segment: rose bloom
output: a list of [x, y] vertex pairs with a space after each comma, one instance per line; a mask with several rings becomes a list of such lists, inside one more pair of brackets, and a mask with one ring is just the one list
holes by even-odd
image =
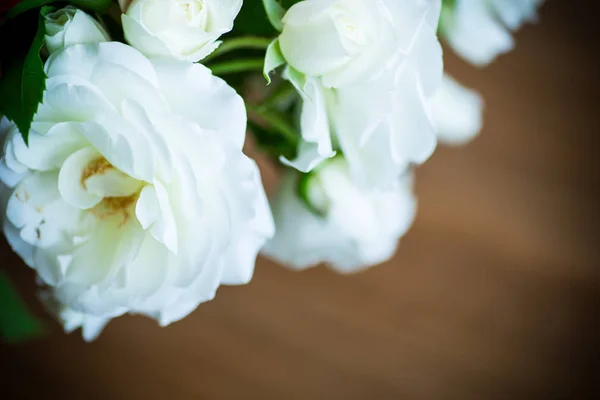
[[0, 178], [6, 187], [4, 232], [11, 246], [38, 275], [46, 289], [43, 297], [62, 320], [67, 330], [82, 326], [85, 339], [92, 340], [109, 319], [127, 313], [138, 313], [157, 319], [161, 325], [166, 325], [187, 315], [202, 302], [212, 299], [220, 284], [244, 284], [251, 279], [257, 252], [273, 233], [273, 223], [256, 164], [242, 153], [246, 124], [245, 108], [242, 98], [222, 80], [214, 76], [204, 66], [176, 60], [149, 60], [132, 47], [115, 42], [69, 46], [52, 54], [45, 65], [46, 90], [32, 125], [27, 146], [14, 125], [3, 120], [4, 147], [0, 167]]
[[47, 50], [51, 53], [64, 47], [72, 44], [93, 43], [110, 40], [109, 35], [99, 22], [84, 12], [71, 6], [70, 5], [50, 13], [45, 16], [45, 43]]
[[198, 61], [207, 56], [219, 46], [218, 38], [232, 29], [234, 20], [242, 7], [242, 0], [139, 0], [127, 1], [121, 0], [120, 4], [123, 11], [122, 24], [126, 40], [133, 46], [149, 57], [171, 57], [193, 61]]
[[[304, 269], [324, 262], [340, 273], [352, 273], [383, 262], [392, 257], [401, 238], [411, 225], [416, 213], [416, 202], [412, 190], [412, 179], [410, 174], [403, 176], [394, 187], [384, 191], [368, 191], [358, 186], [352, 181], [346, 161], [340, 155], [326, 161], [299, 183], [300, 174], [293, 171], [285, 176], [278, 193], [271, 203], [277, 229], [275, 236], [263, 249], [264, 254], [294, 269]], [[299, 191], [304, 198], [299, 197]]]
[[514, 40], [511, 34], [522, 26], [526, 22], [535, 21], [537, 9], [545, 0], [455, 0], [452, 5], [444, 7], [440, 23], [440, 34], [460, 56], [477, 66], [484, 66], [493, 61], [498, 55], [506, 53], [514, 48]]
[[335, 150], [341, 150], [348, 162], [352, 178], [364, 186], [382, 187], [392, 184], [410, 164], [424, 162], [432, 153], [436, 145], [436, 129], [429, 108], [429, 100], [440, 86], [443, 68], [442, 55], [436, 32], [441, 4], [440, 0], [401, 1], [397, 0], [307, 0], [294, 4], [282, 19], [282, 32], [267, 54], [267, 60], [280, 60], [288, 64], [283, 74], [297, 89], [303, 100], [301, 127], [303, 139], [296, 160], [282, 160], [304, 172], [310, 171], [323, 160], [333, 155]]

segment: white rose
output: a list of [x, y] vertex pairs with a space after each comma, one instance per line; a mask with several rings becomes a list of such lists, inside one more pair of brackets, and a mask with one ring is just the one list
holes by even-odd
[[522, 24], [536, 19], [536, 10], [545, 0], [455, 0], [454, 4], [444, 7], [440, 24], [440, 33], [460, 56], [478, 66], [484, 66], [493, 61], [498, 55], [506, 53], [514, 48], [514, 42], [511, 32], [519, 29]]
[[97, 42], [110, 41], [109, 35], [99, 22], [84, 12], [71, 6], [67, 6], [45, 15], [45, 42], [47, 50], [52, 53], [64, 47], [74, 44], [96, 43]]
[[27, 146], [13, 125], [7, 133], [0, 170], [0, 179], [13, 190], [7, 204], [4, 232], [13, 249], [36, 271], [59, 306], [56, 311], [69, 326], [82, 325], [87, 339], [92, 339], [108, 319], [128, 312], [145, 314], [165, 325], [184, 317], [200, 303], [212, 299], [220, 284], [244, 284], [251, 279], [256, 255], [266, 238], [272, 236], [274, 227], [256, 165], [242, 153], [246, 124], [245, 106], [241, 97], [221, 79], [213, 76], [205, 66], [177, 60], [149, 60], [136, 50], [122, 43], [107, 42], [97, 44], [73, 45], [51, 55], [45, 66], [47, 88], [32, 125]]
[[[399, 50], [402, 40], [414, 34], [414, 26], [404, 26], [409, 20], [395, 3], [398, 0], [306, 0], [295, 4], [290, 8], [282, 19], [283, 27], [279, 40], [282, 55], [290, 66], [307, 76], [320, 77], [324, 87], [338, 87], [363, 79], [367, 79], [380, 72], [393, 55]], [[397, 15], [392, 14], [397, 11]]]
[[463, 144], [473, 139], [480, 131], [482, 126], [483, 110], [483, 101], [481, 97], [477, 92], [464, 87], [448, 75], [444, 74], [442, 85], [440, 89], [431, 100], [431, 105], [433, 117], [436, 123], [438, 139], [442, 142], [447, 144], [456, 145]]
[[217, 48], [220, 43], [216, 41], [220, 36], [232, 29], [234, 20], [241, 8], [242, 0], [134, 0], [129, 3], [122, 2], [123, 9], [122, 22], [126, 40], [133, 46], [149, 57], [171, 57], [193, 61], [199, 61]]
[[308, 0], [292, 6], [282, 20], [283, 25], [282, 34], [267, 52], [266, 71], [282, 63], [288, 63], [283, 75], [300, 91], [303, 102], [301, 121], [302, 142], [295, 160], [282, 161], [306, 173], [340, 149], [348, 161], [353, 178], [363, 186], [384, 186], [392, 184], [410, 164], [424, 162], [432, 153], [436, 145], [435, 127], [429, 108], [429, 101], [441, 83], [443, 69], [442, 50], [435, 34], [441, 6], [440, 0], [398, 1], [394, 0]]
[[[328, 264], [334, 269], [343, 273], [355, 272], [373, 265], [381, 263], [393, 256], [400, 238], [409, 228], [414, 218], [416, 210], [416, 202], [412, 192], [412, 184], [410, 176], [404, 176], [396, 186], [388, 191], [366, 191], [355, 185], [351, 180], [346, 162], [340, 156], [327, 161], [307, 177], [300, 191], [298, 187], [299, 173], [292, 172], [284, 179], [278, 195], [272, 203], [276, 226], [276, 235], [263, 249], [264, 254], [295, 269], [304, 269], [323, 262]], [[302, 191], [306, 197], [306, 201], [301, 200], [297, 194]]]

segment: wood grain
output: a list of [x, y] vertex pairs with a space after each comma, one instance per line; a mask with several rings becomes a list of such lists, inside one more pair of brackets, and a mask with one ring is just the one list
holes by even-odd
[[[526, 27], [517, 35], [518, 47], [485, 70], [475, 70], [446, 51], [446, 69], [466, 84], [482, 91], [487, 105], [484, 132], [473, 143], [461, 148], [440, 148], [430, 161], [416, 172], [420, 212], [415, 225], [403, 241], [394, 260], [360, 275], [343, 277], [321, 267], [297, 274], [261, 258], [253, 282], [245, 287], [222, 287], [214, 301], [200, 306], [190, 317], [163, 329], [147, 318], [127, 316], [111, 322], [97, 341], [86, 345], [78, 334], [64, 335], [56, 324], [47, 340], [16, 346], [0, 346], [0, 398], [129, 399], [428, 399], [591, 399], [598, 359], [597, 309], [600, 286], [599, 208], [600, 170], [597, 163], [599, 126], [599, 32], [596, 9], [551, 0], [542, 10], [540, 25]], [[33, 274], [2, 244], [2, 261], [36, 313], [47, 318], [35, 299]], [[272, 187], [273, 171], [264, 171], [266, 181]]]

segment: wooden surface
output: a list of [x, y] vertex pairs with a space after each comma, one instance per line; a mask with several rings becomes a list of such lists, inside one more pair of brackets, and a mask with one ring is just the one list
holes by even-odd
[[[447, 53], [447, 69], [461, 81], [483, 92], [487, 105], [485, 130], [475, 142], [463, 148], [442, 148], [416, 173], [420, 211], [415, 225], [402, 242], [398, 255], [391, 262], [354, 277], [339, 276], [322, 267], [297, 274], [265, 260], [259, 261], [254, 279], [248, 287], [222, 287], [214, 301], [203, 305], [188, 318], [163, 329], [147, 318], [126, 316], [111, 322], [97, 341], [86, 345], [77, 333], [65, 336], [56, 324], [47, 340], [16, 346], [0, 346], [0, 399], [27, 398], [100, 399], [428, 399], [590, 399], [594, 374], [598, 365], [598, 297], [600, 290], [599, 206], [600, 172], [598, 165], [599, 105], [598, 12], [575, 2], [550, 1], [541, 12], [541, 24], [527, 27], [519, 33], [517, 49], [483, 71], [475, 70]], [[33, 276], [3, 244], [2, 261], [36, 313], [47, 318], [35, 299]]]

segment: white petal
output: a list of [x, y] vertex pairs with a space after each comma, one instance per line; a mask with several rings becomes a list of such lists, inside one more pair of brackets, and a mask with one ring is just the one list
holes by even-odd
[[75, 125], [67, 123], [60, 123], [53, 126], [46, 135], [41, 135], [34, 131], [31, 131], [29, 137], [29, 145], [26, 145], [21, 137], [15, 137], [12, 142], [14, 155], [19, 162], [31, 169], [40, 170], [52, 170], [60, 167], [69, 155], [86, 145], [86, 141], [77, 130]]
[[344, 239], [328, 226], [325, 220], [310, 212], [296, 195], [296, 178], [289, 173], [283, 180], [277, 196], [271, 203], [276, 226], [276, 233], [272, 240], [268, 241], [262, 250], [263, 254], [295, 269], [304, 269], [328, 260], [331, 252], [343, 251]]
[[147, 229], [159, 218], [160, 210], [158, 199], [154, 187], [150, 186], [145, 186], [142, 190], [136, 205], [136, 216], [140, 223], [143, 229]]
[[222, 284], [232, 285], [247, 284], [251, 279], [253, 274], [256, 257], [260, 249], [265, 243], [267, 239], [273, 237], [275, 230], [274, 222], [270, 210], [268, 202], [261, 183], [259, 170], [255, 163], [252, 163], [254, 171], [254, 182], [256, 185], [256, 196], [254, 203], [255, 216], [250, 222], [238, 240], [232, 244], [231, 252], [233, 256], [230, 260], [226, 262], [221, 279]]
[[156, 36], [152, 34], [137, 21], [125, 14], [121, 14], [121, 19], [124, 32], [125, 38], [131, 45], [146, 55], [158, 57], [174, 56], [165, 43]]
[[284, 72], [284, 77], [292, 83], [300, 94], [303, 100], [300, 126], [301, 124], [302, 141], [298, 149], [298, 154], [295, 160], [291, 160], [282, 159], [283, 163], [304, 172], [308, 172], [314, 168], [322, 161], [335, 155], [332, 145], [329, 127], [329, 122], [327, 114], [327, 99], [326, 101], [327, 90], [321, 86], [317, 79], [303, 76], [291, 68], [287, 68]]
[[172, 253], [177, 254], [178, 250], [178, 240], [177, 227], [169, 197], [165, 187], [156, 181], [154, 187], [160, 210], [159, 216], [152, 226], [150, 232], [155, 239], [166, 246]]
[[161, 94], [153, 84], [142, 77], [135, 71], [123, 66], [110, 63], [99, 63], [90, 76], [90, 81], [95, 85], [102, 90], [103, 94], [115, 105], [120, 108], [126, 99], [133, 99], [149, 112], [158, 112], [168, 110], [169, 106]]
[[281, 51], [288, 63], [295, 69], [304, 74], [315, 76], [320, 76], [343, 66], [351, 59], [340, 39], [336, 25], [328, 13], [321, 13], [315, 12], [315, 2], [299, 2], [289, 9], [283, 20], [284, 26], [279, 38]]
[[315, 179], [311, 180], [310, 185], [322, 184], [328, 198], [328, 207], [320, 217], [312, 213], [297, 195], [297, 178], [291, 175], [287, 175], [278, 194], [272, 203], [276, 226], [276, 236], [262, 249], [265, 254], [296, 269], [304, 269], [322, 262], [328, 263], [335, 270], [342, 273], [356, 272], [389, 259], [394, 253], [399, 239], [406, 231], [412, 222], [415, 214], [415, 202], [411, 190], [410, 179], [403, 179], [399, 185], [386, 191], [366, 191], [354, 186], [346, 172], [335, 164], [345, 164], [339, 159], [334, 159], [326, 164], [318, 171]]
[[449, 144], [463, 144], [473, 139], [480, 131], [482, 124], [483, 101], [477, 92], [466, 88], [462, 86], [448, 75], [445, 75], [441, 89], [431, 100], [432, 113], [437, 127], [438, 137], [441, 142]]
[[488, 9], [489, 5], [478, 0], [463, 0], [457, 3], [450, 21], [444, 22], [442, 32], [454, 50], [461, 56], [477, 66], [487, 65], [498, 55], [509, 51], [515, 46], [510, 31], [503, 26]]
[[152, 152], [149, 143], [140, 136], [135, 127], [119, 116], [109, 114], [97, 118], [97, 122], [90, 122], [79, 124], [78, 128], [80, 132], [103, 157], [112, 165], [121, 171], [137, 180], [149, 182], [154, 178], [155, 166]]
[[244, 142], [246, 129], [246, 109], [242, 98], [223, 80], [212, 75], [209, 69], [199, 64], [194, 64], [173, 60], [162, 59], [153, 61], [159, 78], [160, 89], [174, 111], [198, 123], [201, 128], [216, 132], [222, 137], [230, 140], [241, 148]]
[[42, 209], [60, 197], [57, 188], [57, 174], [53, 172], [46, 173], [36, 173], [29, 176], [18, 185], [9, 200], [6, 212], [7, 217], [16, 227], [21, 228], [26, 225], [39, 223], [42, 218]]
[[18, 254], [23, 260], [26, 265], [33, 268], [34, 264], [33, 259], [33, 254], [35, 247], [28, 243], [23, 240], [20, 235], [20, 230], [13, 224], [10, 221], [6, 220], [4, 222], [3, 231], [7, 241], [14, 252]]
[[75, 44], [96, 43], [110, 41], [110, 37], [103, 27], [93, 18], [81, 10], [77, 10], [68, 28], [65, 33], [64, 40], [64, 45], [69, 46]]
[[[122, 66], [134, 72], [142, 77], [155, 87], [157, 83], [156, 75], [148, 59], [138, 51], [131, 47], [118, 42], [104, 42], [93, 44], [73, 45], [55, 53], [51, 54], [45, 65], [45, 70], [46, 74], [49, 78], [60, 75], [67, 75], [76, 76], [89, 79], [99, 63], [109, 63]], [[126, 80], [120, 80], [121, 84], [127, 86]], [[119, 81], [112, 83], [119, 84]]]
[[58, 188], [63, 199], [70, 204], [81, 209], [89, 209], [101, 202], [103, 197], [88, 191], [84, 184], [83, 179], [85, 171], [89, 166], [93, 162], [101, 159], [101, 155], [95, 150], [91, 148], [84, 148], [72, 154], [64, 163], [60, 170], [58, 182]]

